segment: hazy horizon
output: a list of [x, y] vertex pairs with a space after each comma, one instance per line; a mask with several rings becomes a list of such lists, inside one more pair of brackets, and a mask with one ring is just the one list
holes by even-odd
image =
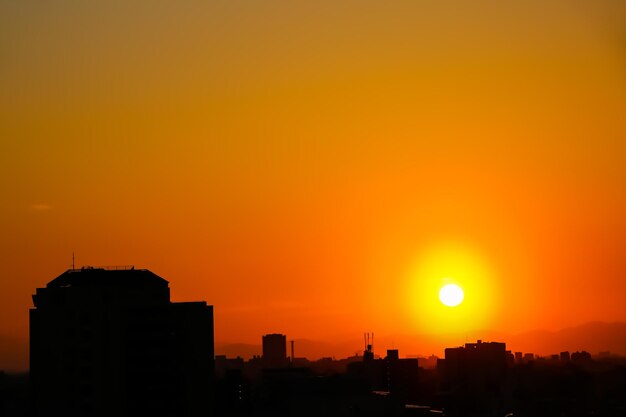
[[[567, 350], [571, 352], [587, 350], [594, 356], [601, 352], [609, 352], [616, 355], [626, 356], [626, 322], [588, 322], [575, 326], [556, 330], [534, 329], [517, 334], [491, 330], [475, 331], [466, 335], [456, 334], [435, 334], [431, 335], [415, 334], [392, 335], [375, 333], [374, 354], [384, 357], [387, 349], [398, 349], [401, 357], [427, 357], [433, 354], [443, 359], [445, 348], [460, 346], [480, 340], [487, 342], [505, 342], [508, 350], [546, 356]], [[315, 360], [325, 357], [340, 359], [363, 354], [363, 334], [355, 334], [338, 335], [328, 335], [320, 340], [303, 337], [292, 338], [288, 333], [286, 339], [295, 341], [296, 357], [305, 357], [310, 360]], [[28, 370], [27, 339], [17, 343], [0, 335], [0, 341], [3, 349], [0, 353], [0, 370], [19, 372]], [[262, 353], [261, 340], [262, 333], [245, 341], [233, 341], [215, 340], [215, 354], [233, 358], [239, 356], [247, 360]], [[280, 333], [279, 328], [264, 333]], [[543, 338], [536, 338], [538, 332]], [[564, 335], [569, 330], [575, 332]]]

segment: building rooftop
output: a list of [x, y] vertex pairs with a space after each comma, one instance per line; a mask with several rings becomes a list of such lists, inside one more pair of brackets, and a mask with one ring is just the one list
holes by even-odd
[[125, 266], [123, 267], [83, 267], [79, 269], [69, 269], [47, 284], [47, 288], [56, 288], [74, 286], [99, 285], [118, 286], [169, 285], [168, 281], [146, 269], [136, 269], [131, 266]]

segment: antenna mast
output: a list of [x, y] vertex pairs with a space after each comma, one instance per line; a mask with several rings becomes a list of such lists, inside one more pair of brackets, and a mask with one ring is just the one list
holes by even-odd
[[74, 250], [72, 253], [72, 270], [76, 269], [75, 268], [75, 259]]

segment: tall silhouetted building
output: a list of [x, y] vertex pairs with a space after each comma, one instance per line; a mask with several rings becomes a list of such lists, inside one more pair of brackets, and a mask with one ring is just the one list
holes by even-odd
[[[464, 347], [450, 348], [445, 349], [444, 376], [445, 385], [453, 405], [462, 409], [484, 412], [490, 408], [495, 416], [500, 413], [501, 389], [506, 377], [508, 362], [505, 343], [492, 342], [484, 343], [479, 339], [476, 343], [467, 343]], [[459, 410], [451, 410], [451, 415], [459, 415]]]
[[482, 376], [499, 377], [505, 372], [507, 365], [506, 344], [495, 342], [484, 343], [480, 340], [476, 343], [468, 343], [463, 347], [445, 349], [445, 364], [447, 377], [454, 381], [461, 379], [465, 380], [469, 377]]
[[286, 366], [288, 362], [287, 357], [286, 336], [282, 334], [267, 334], [262, 337], [263, 360], [266, 367], [279, 367]]
[[30, 366], [35, 416], [136, 416], [140, 415], [161, 416], [186, 416], [207, 415], [211, 405], [214, 363], [213, 308], [204, 302], [171, 303], [168, 281], [147, 270], [127, 269], [82, 268], [68, 270], [42, 288], [38, 288], [33, 298], [35, 308], [30, 310]]

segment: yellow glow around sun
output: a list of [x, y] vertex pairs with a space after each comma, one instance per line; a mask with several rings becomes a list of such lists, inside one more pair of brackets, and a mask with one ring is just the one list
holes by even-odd
[[446, 244], [431, 247], [429, 250], [421, 251], [406, 278], [408, 290], [406, 300], [407, 312], [413, 319], [419, 332], [434, 334], [465, 334], [470, 331], [487, 329], [495, 313], [496, 303], [496, 290], [492, 272], [479, 252], [469, 246], [457, 244]]

